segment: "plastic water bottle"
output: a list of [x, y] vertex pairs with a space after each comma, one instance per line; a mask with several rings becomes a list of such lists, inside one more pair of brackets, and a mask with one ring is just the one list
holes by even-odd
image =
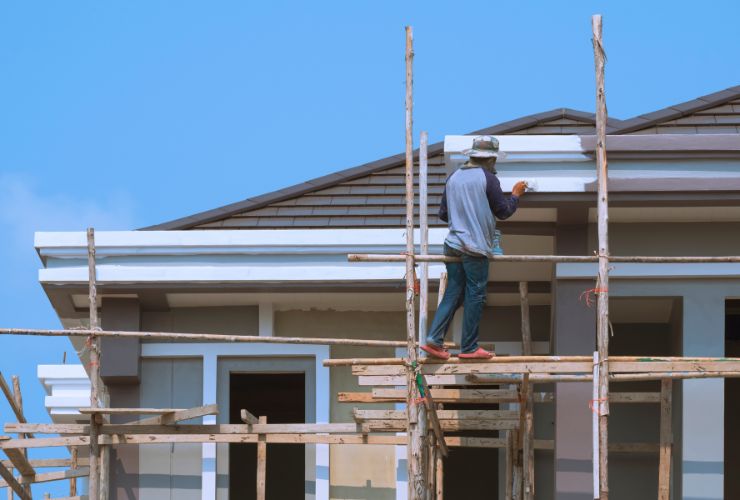
[[493, 243], [493, 247], [492, 251], [493, 255], [504, 255], [504, 252], [501, 246], [501, 241], [502, 233], [497, 228], [494, 232]]

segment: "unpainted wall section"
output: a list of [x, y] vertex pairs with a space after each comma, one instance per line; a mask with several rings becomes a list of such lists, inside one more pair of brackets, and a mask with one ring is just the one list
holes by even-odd
[[[740, 244], [740, 223], [730, 222], [666, 222], [662, 223], [609, 223], [609, 236], [610, 252], [614, 255], [680, 256], [700, 255], [705, 256], [736, 255]], [[595, 249], [597, 240], [595, 224], [589, 224], [589, 247]]]
[[[139, 500], [201, 500], [201, 478], [202, 472], [201, 445], [188, 443], [143, 445], [139, 447]], [[162, 358], [152, 359], [143, 358], [141, 369], [140, 402], [142, 408], [190, 408], [202, 405], [202, 361], [198, 359], [168, 359]], [[201, 423], [201, 418], [183, 422], [191, 424]]]
[[258, 335], [259, 315], [258, 306], [222, 306], [206, 307], [174, 308], [168, 311], [142, 311], [142, 331], [149, 331], [225, 334], [238, 335]]

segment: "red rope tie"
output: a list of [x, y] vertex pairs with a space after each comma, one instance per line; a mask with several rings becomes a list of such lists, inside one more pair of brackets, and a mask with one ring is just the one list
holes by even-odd
[[608, 398], [599, 398], [597, 399], [593, 399], [589, 401], [589, 409], [594, 413], [598, 413], [599, 409], [595, 407], [598, 402], [599, 405], [608, 401]]
[[427, 398], [425, 397], [421, 397], [413, 399], [411, 401], [412, 406], [413, 405], [423, 404], [426, 402]]
[[590, 308], [593, 303], [592, 294], [595, 295], [601, 293], [608, 293], [608, 288], [594, 288], [583, 291], [579, 297], [579, 301], [585, 302], [586, 306]]

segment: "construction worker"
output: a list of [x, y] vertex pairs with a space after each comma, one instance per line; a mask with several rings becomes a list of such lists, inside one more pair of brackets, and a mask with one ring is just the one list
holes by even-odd
[[466, 359], [490, 359], [494, 354], [478, 346], [479, 325], [486, 299], [489, 268], [488, 256], [492, 256], [497, 245], [495, 219], [508, 219], [517, 210], [519, 197], [523, 195], [527, 187], [523, 180], [515, 184], [510, 197], [504, 196], [494, 167], [498, 155], [499, 145], [497, 139], [489, 136], [481, 136], [474, 139], [472, 148], [463, 152], [469, 159], [448, 178], [441, 202], [439, 218], [448, 223], [449, 232], [444, 242], [444, 255], [462, 258], [460, 262], [446, 263], [448, 284], [427, 336], [426, 344], [420, 347], [431, 356], [447, 360], [451, 355], [444, 347], [445, 336], [456, 310], [463, 304], [464, 310], [461, 352], [459, 357]]

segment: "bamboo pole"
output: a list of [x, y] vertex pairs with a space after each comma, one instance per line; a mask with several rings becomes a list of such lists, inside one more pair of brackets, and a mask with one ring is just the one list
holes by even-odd
[[[434, 498], [437, 500], [443, 500], [444, 495], [444, 491], [443, 487], [444, 483], [443, 462], [443, 458], [439, 450], [435, 448], [435, 458], [436, 462], [435, 469], [435, 494]], [[439, 404], [437, 409], [442, 409], [444, 405]], [[445, 444], [447, 444], [447, 438], [445, 438]]]
[[[74, 445], [71, 449], [71, 461], [70, 470], [78, 470], [78, 447]], [[77, 495], [77, 481], [76, 477], [70, 478], [69, 491], [69, 496], [73, 497]]]
[[660, 408], [661, 412], [660, 431], [659, 484], [658, 500], [670, 500], [673, 434], [672, 436], [672, 380], [664, 378], [661, 382], [661, 393]]
[[592, 392], [592, 401], [591, 405], [592, 415], [592, 468], [593, 496], [596, 500], [599, 496], [599, 459], [600, 455], [599, 450], [599, 416], [598, 409], [596, 405], [599, 397], [599, 360], [598, 353], [596, 350], [593, 354]]
[[[428, 135], [426, 131], [422, 131], [420, 137], [419, 162], [419, 206], [420, 228], [420, 249], [423, 254], [428, 253], [429, 249], [428, 202]], [[429, 262], [421, 262], [420, 267], [419, 327], [419, 345], [426, 344], [425, 339], [428, 328], [429, 266]]]
[[405, 55], [406, 67], [405, 126], [406, 131], [405, 172], [406, 204], [406, 326], [409, 367], [407, 371], [407, 405], [408, 445], [407, 449], [409, 498], [413, 500], [426, 500], [426, 486], [423, 458], [424, 447], [423, 443], [424, 437], [421, 433], [420, 422], [426, 419], [423, 408], [415, 403], [418, 393], [415, 384], [415, 376], [413, 368], [418, 358], [417, 352], [415, 315], [414, 224], [413, 145], [413, 32], [411, 26], [405, 28], [406, 36], [406, 48]]
[[[256, 486], [257, 492], [256, 496], [257, 500], [265, 500], [266, 496], [266, 467], [267, 449], [266, 434], [259, 434], [257, 446], [257, 477]], [[267, 416], [261, 416], [257, 419], [259, 424], [267, 424]]]
[[[740, 262], [740, 256], [610, 256], [610, 262], [615, 263], [735, 263]], [[521, 262], [525, 263], [538, 262], [567, 263], [598, 263], [598, 256], [533, 255], [496, 255], [487, 257], [493, 262]], [[406, 257], [402, 254], [348, 254], [348, 261], [353, 262], [404, 262]], [[416, 262], [460, 262], [461, 258], [434, 254], [419, 254], [414, 256]]]
[[[534, 401], [533, 388], [529, 381], [529, 375], [525, 374], [523, 378], [522, 391], [523, 395], [522, 408], [524, 419], [524, 425], [521, 431], [523, 435], [523, 446], [522, 450], [523, 460], [523, 499], [528, 500], [534, 500], [535, 494], [534, 442]], [[528, 284], [524, 282], [519, 282], [521, 314], [522, 344], [522, 352], [524, 356], [532, 356], [532, 347], [528, 292]]]
[[[93, 333], [88, 337], [88, 344], [90, 356], [90, 373], [91, 385], [90, 404], [92, 408], [99, 408], [99, 350], [98, 341], [95, 333], [98, 328], [96, 276], [96, 262], [94, 228], [88, 228], [87, 233], [89, 282], [89, 313], [90, 329]], [[99, 425], [96, 415], [91, 415], [90, 423], [89, 460], [90, 468], [88, 494], [90, 500], [99, 500], [101, 491], [99, 461], [100, 457], [100, 448], [98, 443]]]
[[[7, 496], [8, 500], [14, 500], [14, 496], [13, 489], [12, 487], [8, 487], [7, 490]], [[8, 470], [11, 475], [12, 475], [13, 471], [13, 468], [12, 467], [8, 467]]]
[[[22, 416], [24, 414], [23, 409], [23, 402], [19, 378], [16, 374], [12, 376], [13, 396], [16, 406]], [[23, 488], [30, 496], [32, 495], [31, 488], [30, 484], [24, 484]], [[21, 433], [18, 437], [23, 438], [32, 437], [32, 435], [24, 433]], [[27, 462], [28, 457], [27, 450], [23, 450], [23, 456]]]
[[593, 15], [592, 20], [593, 42], [596, 80], [596, 129], [597, 141], [596, 156], [598, 187], [597, 206], [598, 224], [598, 244], [597, 317], [597, 342], [600, 366], [599, 375], [599, 437], [600, 441], [599, 452], [599, 492], [601, 500], [608, 500], [609, 495], [608, 476], [608, 421], [609, 407], [608, 402], [609, 380], [609, 292], [608, 196], [608, 169], [606, 153], [606, 124], [607, 116], [604, 77], [605, 55], [602, 39], [602, 15]]
[[239, 335], [157, 332], [139, 332], [94, 330], [90, 329], [70, 330], [0, 328], [0, 335], [16, 335], [66, 337], [91, 337], [136, 338], [166, 340], [182, 340], [209, 341], [229, 343], [260, 343], [283, 344], [332, 345], [340, 345], [374, 347], [407, 347], [407, 341], [372, 340], [337, 338], [274, 337], [266, 337]]
[[505, 464], [505, 500], [513, 500], [513, 492], [514, 470], [513, 460], [514, 450], [514, 436], [513, 431], [506, 431]]

